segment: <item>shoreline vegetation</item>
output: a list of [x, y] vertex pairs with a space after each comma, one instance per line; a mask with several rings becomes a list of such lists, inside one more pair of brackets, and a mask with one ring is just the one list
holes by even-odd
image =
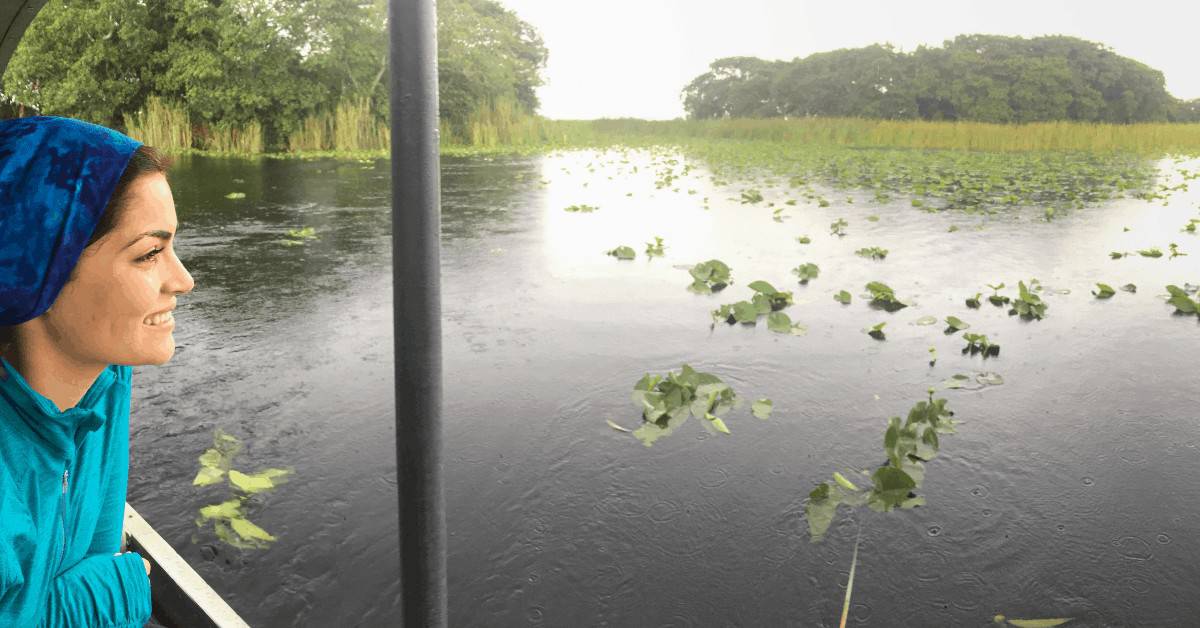
[[[754, 142], [793, 148], [802, 146], [857, 148], [943, 150], [996, 153], [1049, 151], [1056, 152], [1130, 153], [1145, 156], [1200, 155], [1200, 123], [1148, 123], [1116, 124], [1063, 121], [1014, 124], [976, 122], [817, 117], [683, 120], [600, 119], [596, 120], [553, 120], [525, 113], [519, 105], [509, 100], [478, 107], [458, 133], [443, 119], [440, 124], [441, 154], [450, 156], [534, 154], [558, 150], [669, 145], [685, 147], [714, 142]], [[265, 151], [261, 125], [254, 122], [242, 127], [190, 125], [185, 110], [151, 97], [143, 110], [124, 118], [128, 135], [174, 154], [282, 158], [386, 158], [390, 156], [390, 128], [372, 109], [368, 99], [339, 103], [336, 110], [308, 116], [288, 138], [288, 151]]]

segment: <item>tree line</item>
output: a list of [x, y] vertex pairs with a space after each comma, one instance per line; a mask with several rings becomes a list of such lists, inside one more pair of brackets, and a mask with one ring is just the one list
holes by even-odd
[[1167, 93], [1162, 72], [1120, 55], [1104, 45], [1069, 36], [1021, 37], [976, 34], [959, 36], [940, 47], [920, 47], [907, 54], [888, 44], [822, 52], [789, 61], [770, 61], [752, 57], [730, 57], [717, 60], [683, 89], [682, 98], [689, 119], [827, 116], [896, 119], [953, 120], [1010, 123], [1064, 120], [1111, 123], [1200, 121], [1200, 99], [1183, 101]]
[[[184, 107], [191, 125], [214, 128], [242, 127], [253, 122], [261, 125], [264, 144], [271, 149], [284, 148], [289, 134], [298, 130], [307, 115], [332, 111], [342, 102], [364, 102], [380, 121], [388, 116], [388, 77], [387, 0], [50, 0], [31, 24], [0, 82], [0, 96], [11, 116], [28, 109], [41, 113], [75, 117], [121, 129], [125, 119], [155, 98]], [[439, 0], [436, 5], [440, 118], [461, 127], [478, 111], [503, 103], [532, 115], [539, 104], [536, 94], [548, 56], [538, 31], [494, 0]]]

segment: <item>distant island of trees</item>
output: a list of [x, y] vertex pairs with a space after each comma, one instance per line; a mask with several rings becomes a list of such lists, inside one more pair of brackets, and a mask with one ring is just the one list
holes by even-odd
[[1200, 122], [1200, 99], [1180, 100], [1167, 93], [1162, 72], [1118, 54], [1102, 44], [1066, 36], [1022, 37], [977, 34], [961, 35], [939, 47], [919, 47], [908, 54], [886, 44], [816, 53], [789, 61], [769, 61], [753, 57], [731, 57], [714, 60], [709, 71], [695, 78], [682, 91], [688, 119], [799, 117], [813, 116], [972, 121], [999, 123], [1019, 123], [1062, 120], [1103, 123], [1170, 122]]

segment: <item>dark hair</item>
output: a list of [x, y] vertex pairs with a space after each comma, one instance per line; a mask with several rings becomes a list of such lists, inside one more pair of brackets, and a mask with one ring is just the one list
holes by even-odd
[[[158, 173], [165, 175], [172, 162], [171, 158], [152, 147], [144, 144], [135, 151], [118, 182], [85, 248], [89, 247], [106, 237], [115, 229], [129, 201], [129, 189], [135, 180], [145, 175]], [[0, 326], [0, 356], [5, 356], [15, 342], [15, 326]], [[79, 266], [77, 262], [68, 279], [68, 283], [76, 278]]]

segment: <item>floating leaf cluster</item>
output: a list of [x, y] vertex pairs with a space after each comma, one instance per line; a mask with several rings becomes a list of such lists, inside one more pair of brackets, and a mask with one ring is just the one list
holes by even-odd
[[889, 250], [877, 247], [864, 247], [856, 251], [856, 254], [862, 257], [880, 260], [886, 258]]
[[953, 412], [947, 409], [945, 399], [934, 400], [931, 393], [928, 401], [918, 402], [910, 411], [902, 426], [900, 417], [891, 417], [884, 435], [884, 449], [889, 460], [869, 475], [872, 485], [870, 489], [861, 489], [839, 473], [835, 473], [833, 483], [825, 482], [818, 485], [810, 494], [805, 509], [811, 540], [815, 543], [823, 538], [833, 520], [840, 505], [855, 507], [865, 504], [874, 511], [885, 512], [897, 508], [911, 508], [925, 504], [924, 498], [915, 494], [922, 484], [925, 474], [924, 463], [936, 457], [940, 445], [939, 434], [953, 434], [956, 421], [952, 418]]
[[606, 252], [607, 255], [613, 256], [620, 260], [632, 260], [636, 258], [636, 253], [632, 247], [622, 245]]
[[647, 242], [645, 252], [648, 257], [663, 256], [664, 252], [663, 239], [657, 236], [653, 236], [655, 241], [654, 243]]
[[982, 353], [984, 358], [998, 356], [1001, 347], [997, 344], [990, 343], [986, 335], [971, 333], [964, 333], [963, 337], [967, 344], [962, 350], [963, 354], [971, 354]]
[[794, 268], [793, 268], [791, 272], [797, 275], [801, 284], [807, 284], [810, 280], [818, 277], [820, 269], [815, 263], [804, 263]]
[[[778, 291], [768, 282], [759, 280], [748, 285], [755, 293], [749, 301], [741, 301], [731, 304], [724, 304], [712, 312], [713, 320], [729, 322], [729, 324], [740, 323], [755, 324], [759, 315], [770, 314], [790, 305], [794, 302], [792, 293]], [[791, 326], [789, 318], [787, 326]]]
[[233, 499], [217, 504], [201, 507], [196, 525], [202, 527], [211, 520], [218, 538], [229, 544], [242, 549], [262, 549], [276, 538], [248, 520], [244, 512], [247, 499], [250, 495], [271, 489], [286, 481], [291, 469], [269, 468], [254, 474], [247, 474], [232, 468], [232, 459], [242, 450], [242, 444], [234, 437], [217, 428], [214, 437], [214, 445], [198, 457], [201, 467], [193, 482], [194, 486], [206, 486], [220, 482], [223, 477], [228, 476], [229, 482], [240, 494]]
[[1023, 318], [1040, 320], [1045, 317], [1045, 312], [1048, 306], [1043, 302], [1039, 296], [1027, 289], [1023, 281], [1019, 281], [1019, 297], [1012, 301], [1012, 309], [1009, 310], [1009, 315], [1018, 315]]
[[731, 269], [723, 261], [712, 259], [693, 266], [689, 271], [694, 281], [687, 287], [690, 291], [700, 294], [710, 294], [724, 289], [731, 282]]
[[658, 439], [671, 433], [691, 415], [704, 420], [718, 432], [728, 434], [729, 430], [721, 416], [739, 405], [740, 401], [733, 389], [714, 374], [693, 370], [688, 364], [683, 364], [679, 373], [669, 372], [665, 376], [647, 374], [634, 385], [631, 399], [642, 411], [643, 425], [632, 433], [648, 447]]
[[907, 307], [907, 304], [901, 301], [896, 297], [892, 288], [881, 282], [873, 281], [866, 284], [866, 289], [870, 292], [871, 298], [871, 303], [889, 312], [892, 312]]

